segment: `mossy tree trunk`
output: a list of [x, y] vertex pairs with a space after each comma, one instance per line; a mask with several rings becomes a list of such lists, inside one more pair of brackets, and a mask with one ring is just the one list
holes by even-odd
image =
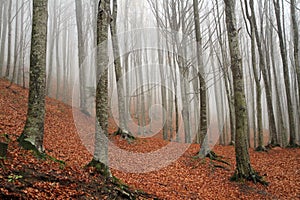
[[236, 122], [235, 153], [236, 151], [236, 169], [235, 173], [233, 177], [234, 180], [244, 180], [242, 179], [257, 181], [261, 181], [260, 178], [251, 167], [249, 154], [248, 150], [247, 131], [247, 115], [244, 87], [243, 77], [242, 60], [239, 47], [239, 42], [238, 31], [236, 27], [236, 23], [235, 8], [236, 0], [224, 0], [225, 4], [226, 23], [227, 29], [228, 41], [230, 50], [231, 64], [232, 73], [233, 77], [234, 99]]
[[23, 132], [18, 140], [23, 147], [27, 149], [32, 149], [40, 151], [38, 152], [43, 152], [44, 121], [45, 111], [45, 97], [46, 75], [45, 71], [46, 69], [46, 60], [47, 38], [47, 27], [48, 13], [47, 8], [48, 0], [33, 0], [32, 33], [31, 41], [30, 64], [30, 72], [29, 91], [28, 110], [26, 123]]
[[96, 126], [95, 145], [94, 156], [92, 160], [89, 165], [97, 168], [100, 173], [106, 176], [111, 174], [108, 165], [108, 138], [107, 140], [108, 132], [108, 74], [108, 70], [107, 66], [109, 61], [107, 49], [108, 29], [111, 18], [110, 9], [110, 0], [101, 0], [98, 5], [97, 28], [97, 70], [96, 105]]

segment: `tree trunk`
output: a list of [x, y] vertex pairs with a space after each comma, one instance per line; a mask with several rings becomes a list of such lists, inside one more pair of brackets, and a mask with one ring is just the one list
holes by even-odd
[[7, 63], [5, 75], [6, 78], [9, 78], [10, 73], [11, 61], [11, 42], [12, 44], [11, 40], [12, 30], [11, 24], [12, 12], [12, 0], [9, 0], [8, 13], [8, 39], [7, 56]]
[[288, 65], [286, 47], [284, 43], [283, 31], [281, 26], [280, 9], [279, 0], [273, 0], [274, 5], [275, 9], [275, 14], [277, 22], [277, 25], [278, 31], [277, 31], [279, 39], [281, 57], [283, 66], [284, 78], [287, 102], [288, 110], [289, 130], [290, 133], [289, 146], [296, 146], [296, 136], [294, 118], [294, 111], [292, 103], [292, 99], [291, 95], [290, 86], [289, 72]]
[[96, 165], [98, 169], [103, 175], [110, 176], [110, 171], [108, 165], [108, 138], [107, 140], [108, 132], [108, 70], [108, 66], [107, 68], [108, 60], [107, 47], [108, 31], [110, 20], [110, 0], [103, 0], [99, 2], [98, 8], [97, 25], [97, 46], [98, 44], [97, 53], [97, 73], [96, 102], [96, 125], [95, 146], [94, 157], [90, 164]]
[[202, 38], [201, 34], [200, 29], [199, 9], [198, 0], [193, 0], [193, 11], [194, 15], [195, 31], [197, 47], [197, 54], [198, 72], [198, 76], [200, 87], [200, 115], [199, 128], [200, 136], [199, 141], [201, 145], [201, 148], [207, 148], [203, 145], [202, 144], [203, 142], [207, 132], [207, 116], [206, 97], [207, 99], [206, 92], [206, 84], [204, 76], [203, 54], [202, 43]]
[[82, 2], [81, 0], [77, 0], [75, 1], [76, 11], [76, 21], [77, 25], [78, 43], [78, 55], [79, 69], [79, 73], [80, 93], [80, 108], [83, 113], [88, 114], [87, 107], [86, 99], [87, 101], [86, 92], [86, 88], [85, 69], [83, 65], [83, 64], [85, 57], [85, 48], [83, 30], [83, 17]]
[[270, 131], [271, 143], [273, 145], [277, 145], [278, 143], [277, 139], [277, 135], [275, 119], [273, 110], [272, 99], [271, 89], [270, 84], [270, 80], [268, 77], [267, 67], [265, 61], [265, 59], [261, 45], [261, 38], [260, 38], [256, 22], [254, 9], [253, 0], [250, 0], [251, 18], [251, 22], [253, 27], [259, 54], [259, 62], [263, 77], [265, 86], [266, 98], [267, 102], [267, 106], [269, 121], [269, 127]]
[[235, 0], [225, 0], [225, 4], [226, 24], [227, 28], [228, 40], [230, 50], [231, 62], [231, 66], [233, 78], [234, 96], [234, 100], [236, 119], [236, 135], [235, 139], [236, 141], [235, 145], [236, 159], [236, 170], [233, 179], [238, 180], [244, 179], [253, 180], [255, 183], [259, 178], [251, 167], [247, 141], [247, 125], [246, 106], [243, 77], [242, 60], [240, 53], [239, 44], [238, 31], [236, 27], [235, 4]]
[[118, 99], [119, 122], [119, 127], [118, 134], [128, 134], [127, 120], [127, 116], [125, 111], [125, 104], [124, 83], [123, 81], [124, 79], [122, 71], [120, 54], [119, 49], [119, 43], [117, 33], [117, 15], [118, 17], [117, 8], [118, 10], [117, 0], [113, 0], [113, 14], [112, 16], [113, 18], [111, 22], [111, 30], [112, 42], [114, 58], [115, 75], [116, 79], [116, 83]]
[[3, 75], [3, 71], [5, 62], [4, 56], [5, 58], [5, 48], [6, 44], [7, 30], [8, 26], [7, 7], [7, 2], [5, 2], [3, 6], [3, 13], [0, 14], [3, 14], [3, 17], [1, 21], [2, 26], [1, 31], [1, 40], [0, 57], [0, 77], [4, 76]]
[[28, 110], [26, 123], [23, 131], [21, 135], [18, 140], [22, 146], [28, 149], [35, 149], [39, 151], [39, 152], [43, 152], [44, 121], [45, 111], [45, 103], [46, 69], [46, 61], [47, 39], [47, 25], [48, 13], [47, 8], [48, 0], [33, 0], [33, 17], [31, 45], [30, 60], [30, 72], [29, 93]]

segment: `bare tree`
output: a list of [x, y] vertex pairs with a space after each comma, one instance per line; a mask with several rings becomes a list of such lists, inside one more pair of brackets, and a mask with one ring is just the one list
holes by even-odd
[[96, 99], [96, 124], [95, 143], [95, 147], [93, 159], [89, 164], [89, 166], [96, 166], [100, 173], [101, 173], [107, 177], [111, 176], [111, 174], [108, 165], [108, 140], [107, 142], [108, 130], [108, 66], [107, 68], [108, 60], [107, 47], [108, 31], [111, 18], [110, 5], [110, 0], [101, 0], [98, 5], [97, 26], [97, 46], [98, 44], [97, 53], [97, 68], [96, 72], [97, 76]]
[[235, 173], [232, 178], [232, 180], [239, 180], [243, 179], [250, 180], [257, 182], [265, 183], [257, 173], [253, 169], [250, 163], [250, 159], [248, 150], [247, 137], [247, 123], [245, 94], [244, 90], [243, 73], [243, 68], [241, 56], [240, 54], [238, 32], [236, 25], [235, 7], [236, 1], [234, 0], [225, 0], [225, 7], [226, 21], [228, 40], [230, 52], [231, 60], [231, 66], [233, 77], [234, 99], [236, 119], [236, 135], [235, 139], [236, 165], [236, 169]]
[[80, 0], [75, 0], [76, 10], [76, 21], [77, 25], [78, 43], [78, 54], [79, 68], [79, 72], [80, 92], [80, 107], [82, 112], [86, 114], [89, 114], [87, 110], [86, 99], [86, 86], [85, 69], [83, 65], [83, 64], [85, 57], [85, 46], [83, 30], [83, 14], [82, 1]]
[[33, 0], [33, 22], [32, 31], [30, 60], [30, 71], [29, 94], [28, 109], [26, 123], [23, 131], [18, 140], [23, 147], [27, 149], [35, 150], [38, 152], [43, 152], [44, 121], [45, 113], [45, 97], [46, 75], [46, 61], [47, 39], [47, 28], [48, 12], [47, 8], [48, 0]]
[[286, 94], [288, 111], [289, 131], [290, 133], [289, 146], [297, 146], [296, 141], [296, 132], [294, 116], [294, 111], [292, 102], [292, 98], [290, 88], [289, 68], [288, 64], [287, 55], [284, 37], [282, 28], [281, 23], [280, 9], [280, 5], [279, 0], [273, 0], [273, 2], [275, 9], [275, 13], [277, 24], [277, 31], [279, 39], [280, 51], [282, 61], [284, 76], [284, 81]]

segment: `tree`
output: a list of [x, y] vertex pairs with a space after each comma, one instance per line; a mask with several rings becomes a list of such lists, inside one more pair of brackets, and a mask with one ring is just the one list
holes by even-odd
[[89, 114], [87, 110], [86, 93], [86, 87], [85, 70], [83, 64], [85, 56], [85, 45], [83, 31], [83, 17], [82, 2], [81, 0], [77, 0], [75, 1], [76, 9], [76, 21], [77, 25], [78, 43], [78, 53], [79, 69], [80, 89], [80, 107], [82, 112], [86, 114]]
[[231, 61], [231, 66], [233, 78], [234, 100], [236, 120], [236, 134], [235, 138], [236, 166], [235, 174], [233, 175], [232, 180], [243, 180], [243, 179], [261, 182], [261, 183], [266, 184], [261, 178], [253, 169], [250, 163], [250, 159], [248, 150], [247, 133], [247, 116], [245, 96], [244, 88], [243, 75], [242, 60], [239, 47], [239, 43], [238, 30], [236, 26], [235, 6], [236, 2], [235, 0], [224, 0], [225, 4], [226, 23], [228, 39]]
[[280, 51], [282, 61], [284, 76], [284, 81], [286, 94], [288, 111], [288, 115], [289, 129], [290, 135], [289, 146], [297, 146], [296, 141], [296, 133], [295, 126], [294, 113], [292, 101], [290, 86], [290, 83], [288, 63], [287, 57], [286, 46], [284, 40], [283, 32], [281, 24], [280, 9], [280, 7], [279, 0], [273, 0], [273, 2], [275, 9], [275, 13], [277, 24], [277, 31], [279, 39]]
[[207, 132], [207, 115], [206, 109], [207, 111], [206, 102], [207, 97], [206, 92], [206, 84], [204, 76], [204, 68], [203, 59], [202, 38], [200, 30], [200, 25], [198, 0], [193, 0], [194, 24], [195, 22], [195, 32], [197, 47], [197, 53], [198, 73], [198, 77], [200, 85], [200, 90], [199, 88], [200, 94], [200, 115], [199, 128], [200, 136], [199, 141], [202, 146], [202, 148], [206, 148], [206, 146], [202, 145]]
[[123, 75], [122, 71], [120, 54], [118, 37], [117, 34], [117, 21], [118, 11], [117, 13], [118, 7], [117, 0], [113, 0], [113, 12], [111, 24], [111, 30], [112, 42], [114, 58], [115, 73], [117, 89], [118, 101], [119, 121], [119, 127], [116, 133], [122, 135], [122, 137], [127, 138], [133, 138], [133, 137], [129, 132], [127, 126], [127, 118], [126, 120], [127, 115], [125, 107], [125, 101], [124, 96], [125, 98], [124, 89]]
[[97, 66], [96, 99], [96, 124], [95, 147], [93, 159], [87, 166], [95, 166], [99, 172], [106, 176], [111, 176], [111, 174], [108, 165], [108, 142], [107, 144], [108, 128], [108, 70], [107, 66], [108, 62], [107, 46], [108, 32], [109, 24], [111, 19], [110, 8], [110, 0], [100, 0], [98, 5], [97, 28]]
[[48, 12], [47, 8], [48, 0], [33, 0], [32, 37], [31, 35], [30, 70], [29, 92], [28, 109], [26, 123], [24, 129], [18, 140], [22, 146], [26, 149], [31, 149], [35, 150], [39, 152], [43, 152], [44, 121], [45, 115], [45, 103], [46, 69], [46, 60], [47, 38], [47, 28]]

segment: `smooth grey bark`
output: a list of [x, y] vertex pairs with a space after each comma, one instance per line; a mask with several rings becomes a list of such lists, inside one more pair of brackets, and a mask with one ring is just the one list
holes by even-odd
[[12, 14], [12, 0], [9, 0], [8, 11], [8, 38], [7, 55], [7, 60], [5, 76], [7, 78], [9, 78], [10, 73], [11, 61], [11, 45], [12, 41], [11, 43], [12, 38], [11, 40], [12, 30], [11, 24]]
[[2, 9], [1, 16], [2, 14], [1, 22], [0, 26], [2, 26], [1, 31], [1, 40], [0, 57], [0, 77], [4, 76], [3, 75], [3, 70], [5, 62], [5, 58], [4, 60], [5, 54], [5, 48], [6, 44], [7, 30], [8, 25], [7, 20], [7, 1], [5, 1], [1, 3]]
[[113, 46], [114, 61], [115, 73], [118, 101], [119, 121], [119, 127], [117, 132], [121, 135], [126, 134], [128, 134], [127, 119], [126, 111], [125, 106], [125, 100], [124, 83], [123, 81], [124, 79], [122, 71], [121, 60], [119, 46], [119, 42], [117, 34], [117, 25], [118, 9], [117, 0], [113, 0], [113, 11], [111, 25], [112, 46]]
[[96, 124], [95, 143], [95, 147], [93, 159], [90, 164], [94, 164], [97, 166], [101, 173], [107, 176], [111, 176], [111, 174], [108, 165], [108, 138], [107, 140], [108, 132], [108, 66], [107, 68], [108, 63], [107, 44], [109, 24], [111, 19], [110, 8], [110, 0], [101, 0], [98, 5], [97, 26], [97, 64], [96, 75], [97, 73], [96, 81], [97, 79], [96, 86]]
[[290, 3], [291, 17], [292, 21], [292, 25], [293, 31], [292, 30], [293, 40], [293, 44], [294, 48], [293, 50], [294, 62], [294, 66], [296, 70], [297, 79], [298, 95], [298, 100], [300, 103], [300, 67], [299, 50], [299, 30], [298, 26], [296, 13], [295, 8], [296, 5], [295, 0], [291, 0]]
[[48, 41], [49, 45], [48, 53], [49, 59], [47, 60], [48, 62], [47, 83], [46, 86], [46, 93], [49, 97], [50, 95], [50, 89], [52, 81], [53, 68], [53, 62], [55, 59], [54, 55], [55, 47], [55, 40], [58, 39], [57, 23], [57, 13], [56, 9], [57, 5], [57, 0], [53, 2], [52, 11], [53, 13], [52, 18], [50, 21], [50, 25], [51, 33], [49, 33], [49, 37]]
[[[19, 23], [19, 14], [16, 14], [15, 19], [14, 36], [14, 51], [12, 65], [13, 63], [12, 69], [13, 67], [12, 76], [12, 77], [10, 81], [10, 85], [11, 87], [12, 83], [16, 82], [18, 68], [17, 63], [18, 58], [17, 55], [18, 50], [19, 46], [18, 45], [20, 41], [19, 40], [19, 29], [18, 31]], [[15, 6], [16, 12], [19, 8], [19, 1], [17, 1]]]
[[39, 152], [43, 152], [44, 121], [45, 115], [45, 97], [46, 75], [46, 61], [47, 39], [47, 28], [48, 12], [47, 8], [48, 0], [33, 0], [33, 17], [31, 44], [30, 59], [30, 73], [29, 90], [28, 109], [26, 123], [23, 131], [21, 135], [18, 139], [20, 143], [23, 147], [31, 149], [35, 149]]
[[200, 86], [200, 91], [199, 89], [200, 95], [200, 113], [199, 126], [198, 130], [200, 134], [199, 139], [200, 145], [201, 143], [201, 148], [206, 148], [206, 146], [202, 145], [202, 144], [207, 133], [207, 112], [206, 101], [207, 97], [206, 93], [206, 82], [204, 76], [204, 71], [203, 56], [202, 39], [200, 27], [199, 11], [199, 7], [198, 0], [193, 0], [193, 10], [194, 18], [195, 32], [197, 47], [196, 51], [197, 53], [198, 75], [198, 79]]
[[284, 37], [282, 28], [281, 24], [280, 9], [279, 0], [273, 0], [273, 2], [275, 9], [275, 13], [277, 24], [277, 31], [279, 39], [280, 51], [282, 61], [284, 76], [284, 81], [286, 94], [288, 111], [289, 130], [290, 134], [289, 145], [292, 146], [298, 145], [296, 143], [296, 130], [294, 116], [294, 111], [292, 102], [292, 98], [290, 88], [289, 68], [287, 59], [287, 55]]
[[258, 49], [259, 57], [259, 63], [260, 67], [263, 77], [265, 86], [265, 90], [267, 103], [267, 107], [269, 122], [269, 126], [271, 139], [271, 143], [272, 145], [276, 145], [278, 144], [277, 137], [277, 133], [275, 119], [273, 109], [272, 98], [270, 82], [270, 78], [268, 78], [268, 74], [267, 68], [270, 68], [266, 65], [265, 58], [262, 48], [262, 41], [258, 31], [258, 29], [255, 16], [254, 5], [253, 0], [250, 0], [251, 20], [251, 24], [253, 27], [254, 33], [256, 40], [256, 44]]
[[18, 67], [17, 84], [20, 85], [21, 85], [22, 79], [22, 77], [24, 77], [23, 73], [24, 71], [24, 54], [26, 50], [25, 51], [24, 45], [25, 47], [24, 26], [24, 15], [25, 11], [24, 7], [25, 7], [23, 3], [21, 10], [21, 17], [20, 22], [21, 24], [20, 29], [21, 31], [20, 36], [19, 53], [19, 60], [18, 64], [19, 68]]
[[80, 92], [80, 108], [83, 113], [88, 114], [87, 105], [86, 99], [87, 101], [86, 92], [86, 83], [85, 72], [85, 68], [83, 65], [83, 64], [85, 57], [85, 46], [83, 30], [83, 19], [82, 0], [75, 0], [76, 16], [77, 31], [78, 47], [78, 54], [79, 72]]
[[[259, 71], [262, 71], [264, 80], [265, 80], [266, 90], [269, 90], [269, 84], [267, 83], [266, 72], [264, 62], [262, 59], [264, 59], [262, 53], [259, 36], [257, 36], [258, 32], [256, 22], [254, 10], [253, 0], [249, 0], [250, 6], [251, 16], [248, 8], [247, 1], [245, 0], [244, 3], [245, 3], [246, 11], [246, 15], [250, 25], [251, 50], [251, 54], [252, 70], [253, 71], [256, 88], [256, 101], [257, 115], [256, 117], [257, 121], [258, 141], [258, 145], [257, 149], [260, 150], [264, 150], [265, 148], [263, 142], [263, 136], [262, 115], [261, 94], [260, 75]], [[260, 64], [260, 68], [257, 67], [256, 58], [256, 42], [259, 42], [258, 47]], [[266, 96], [268, 104], [271, 101], [271, 104], [272, 103], [270, 91], [266, 91]], [[275, 120], [273, 121], [269, 119], [271, 123], [275, 123]], [[270, 128], [270, 132], [273, 131]], [[273, 118], [274, 120], [274, 116], [273, 114]], [[275, 124], [272, 125], [275, 126]], [[263, 68], [265, 69], [260, 69]], [[270, 114], [269, 117], [270, 119]]]

